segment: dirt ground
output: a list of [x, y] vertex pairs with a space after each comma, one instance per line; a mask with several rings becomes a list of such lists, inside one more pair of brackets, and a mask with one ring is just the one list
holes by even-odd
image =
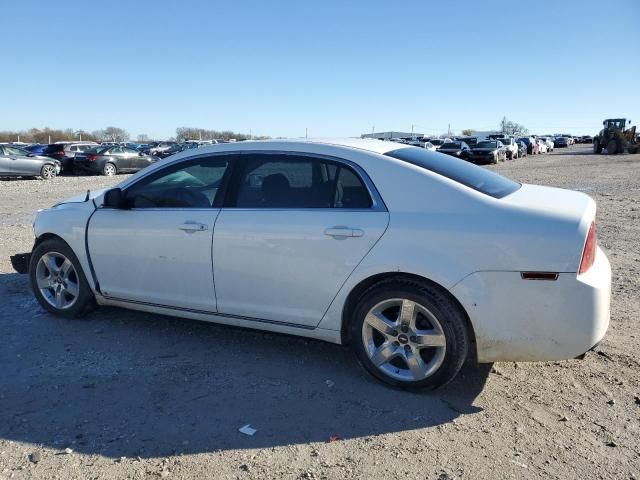
[[[137, 478], [296, 479], [400, 478], [441, 479], [523, 478], [640, 479], [640, 363], [639, 359], [640, 267], [640, 155], [592, 155], [584, 145], [548, 154], [507, 162], [491, 168], [519, 181], [583, 190], [598, 201], [597, 225], [600, 245], [607, 250], [614, 270], [611, 325], [604, 342], [582, 360], [545, 363], [505, 363], [466, 367], [456, 381], [437, 392], [418, 394], [392, 390], [376, 382], [358, 367], [352, 353], [344, 347], [292, 337], [237, 329], [116, 309], [100, 309], [84, 320], [66, 321], [45, 314], [32, 297], [26, 276], [13, 273], [7, 256], [32, 248], [31, 214], [67, 196], [120, 181], [101, 177], [59, 178], [53, 181], [13, 180], [0, 182], [0, 479], [16, 478], [103, 479]], [[252, 437], [237, 430], [248, 423], [258, 431]]]

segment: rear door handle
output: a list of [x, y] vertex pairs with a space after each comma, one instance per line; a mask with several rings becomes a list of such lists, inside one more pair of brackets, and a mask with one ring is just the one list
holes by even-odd
[[193, 222], [187, 222], [178, 226], [179, 229], [188, 232], [204, 231], [208, 229], [208, 226], [205, 224]]
[[333, 227], [325, 229], [324, 234], [328, 236], [335, 237], [361, 237], [365, 234], [362, 230], [339, 226], [340, 227]]

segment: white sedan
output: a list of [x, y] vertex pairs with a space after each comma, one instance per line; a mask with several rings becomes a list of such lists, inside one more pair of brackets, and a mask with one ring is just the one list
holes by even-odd
[[542, 139], [537, 137], [536, 142], [538, 145], [538, 153], [540, 154], [544, 153], [548, 153], [549, 150], [547, 145], [545, 141]]
[[16, 270], [29, 273], [35, 297], [46, 311], [66, 318], [84, 315], [94, 303], [304, 336], [351, 345], [362, 365], [378, 379], [401, 388], [435, 388], [453, 379], [469, 356], [480, 362], [561, 360], [580, 356], [602, 340], [608, 327], [611, 274], [608, 259], [596, 244], [594, 200], [580, 192], [520, 184], [470, 163], [422, 148], [373, 140], [352, 139], [332, 141], [259, 141], [215, 145], [175, 155], [132, 176], [110, 190], [71, 198], [38, 213], [34, 220], [35, 244], [32, 252], [11, 257]]

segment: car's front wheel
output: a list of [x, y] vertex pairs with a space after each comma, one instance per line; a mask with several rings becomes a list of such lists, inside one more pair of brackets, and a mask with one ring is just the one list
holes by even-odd
[[54, 165], [48, 164], [44, 164], [41, 169], [40, 176], [45, 180], [50, 180], [56, 177], [57, 173], [56, 168]]
[[87, 312], [93, 305], [94, 297], [85, 277], [76, 255], [66, 243], [59, 239], [50, 239], [39, 244], [32, 253], [30, 261], [29, 271], [32, 288], [36, 299], [45, 310], [56, 315], [71, 318], [80, 316]]
[[396, 387], [411, 389], [432, 389], [444, 385], [454, 378], [464, 363], [469, 349], [469, 334], [467, 330], [464, 312], [444, 293], [434, 286], [409, 280], [390, 280], [374, 285], [362, 295], [352, 318], [350, 334], [357, 357], [366, 370], [379, 380]]

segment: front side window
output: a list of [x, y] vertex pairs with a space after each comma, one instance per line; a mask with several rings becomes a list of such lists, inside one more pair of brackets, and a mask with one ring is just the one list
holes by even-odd
[[246, 156], [247, 160], [240, 176], [234, 206], [238, 208], [291, 209], [326, 208], [367, 209], [372, 207], [373, 203], [370, 195], [361, 178], [347, 165], [313, 157], [277, 154], [252, 154]]
[[171, 166], [141, 180], [126, 190], [126, 204], [128, 208], [212, 208], [217, 194], [221, 186], [223, 177], [229, 165], [229, 157], [212, 157], [185, 162]]

